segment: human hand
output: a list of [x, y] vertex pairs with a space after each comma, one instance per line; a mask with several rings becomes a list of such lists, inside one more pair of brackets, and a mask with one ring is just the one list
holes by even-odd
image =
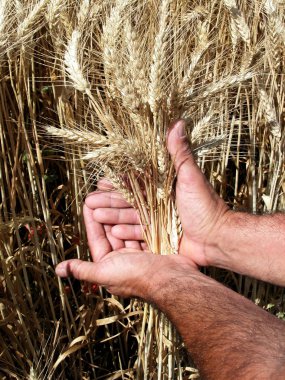
[[[215, 192], [197, 165], [191, 152], [185, 133], [183, 121], [177, 121], [169, 131], [167, 142], [169, 152], [173, 159], [177, 174], [176, 195], [178, 211], [183, 229], [183, 236], [180, 243], [180, 254], [185, 255], [199, 266], [218, 265], [220, 231], [227, 221], [230, 213], [227, 205]], [[124, 246], [146, 249], [145, 244], [142, 245], [143, 235], [138, 214], [122, 197], [119, 193], [111, 191], [112, 187], [108, 181], [103, 180], [98, 183], [99, 192], [92, 193], [86, 198], [86, 203], [89, 207], [94, 209], [93, 215], [94, 221], [101, 223], [108, 229], [107, 234], [110, 241], [120, 242], [120, 248]]]
[[[114, 238], [109, 232], [104, 225], [94, 220], [93, 214], [94, 210], [85, 204], [83, 211], [90, 251], [93, 262], [89, 262], [75, 259], [65, 261], [59, 264], [56, 269], [56, 274], [62, 277], [72, 276], [76, 279], [93, 283], [106, 287], [108, 291], [113, 294], [125, 297], [136, 296], [148, 300], [151, 295], [162, 280], [162, 277], [165, 273], [174, 272], [173, 276], [175, 277], [175, 271], [181, 271], [185, 267], [189, 268], [188, 272], [193, 268], [185, 258], [176, 255], [170, 256], [160, 256], [141, 249], [123, 247], [124, 241]], [[123, 200], [116, 198], [113, 204], [117, 205], [121, 207], [126, 205]]]
[[93, 210], [92, 214], [94, 222], [102, 224], [108, 241], [113, 251], [123, 248], [130, 248], [140, 250], [148, 250], [146, 243], [143, 241], [142, 230], [138, 212], [127, 202], [119, 192], [115, 191], [111, 183], [107, 179], [103, 179], [97, 182], [97, 191], [89, 194], [85, 201], [85, 206]]
[[198, 265], [205, 266], [209, 265], [218, 266], [219, 262], [220, 248], [220, 232], [226, 224], [229, 219], [231, 212], [225, 202], [221, 199], [207, 180], [196, 163], [190, 148], [185, 131], [185, 121], [179, 120], [169, 129], [167, 141], [168, 150], [173, 160], [177, 175], [176, 194], [177, 207], [183, 230], [183, 236], [180, 245], [180, 253], [190, 255], [193, 261]]

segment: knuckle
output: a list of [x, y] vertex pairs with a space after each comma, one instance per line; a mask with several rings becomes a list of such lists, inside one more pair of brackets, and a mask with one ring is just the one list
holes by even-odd
[[103, 213], [101, 208], [96, 208], [98, 209], [94, 209], [93, 213], [93, 217], [95, 221], [99, 221], [103, 219], [102, 218], [104, 217], [104, 211]]
[[74, 277], [79, 280], [83, 280], [84, 275], [84, 271], [82, 271], [82, 266], [83, 262], [79, 260], [74, 260], [76, 261], [71, 262], [70, 267], [71, 272]]

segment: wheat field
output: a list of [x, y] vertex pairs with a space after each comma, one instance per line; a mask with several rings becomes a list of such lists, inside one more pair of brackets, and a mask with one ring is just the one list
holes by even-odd
[[[146, 225], [145, 240], [154, 253], [176, 254], [182, 230], [176, 210], [174, 193], [175, 173], [165, 146], [166, 133], [171, 121], [182, 118], [187, 120], [187, 133], [198, 164], [216, 191], [233, 209], [259, 214], [285, 210], [284, 132], [285, 116], [285, 0], [279, 0], [31, 0], [0, 0], [0, 332], [0, 376], [4, 379], [196, 379], [199, 375], [174, 328], [155, 308], [135, 299], [124, 300], [90, 284], [80, 283], [72, 279], [62, 280], [55, 275], [55, 264], [70, 258], [90, 259], [81, 210], [85, 196], [95, 188], [98, 178], [107, 177], [113, 184], [139, 212], [142, 224]], [[207, 267], [204, 271], [280, 318], [285, 319], [283, 289], [226, 271]]]

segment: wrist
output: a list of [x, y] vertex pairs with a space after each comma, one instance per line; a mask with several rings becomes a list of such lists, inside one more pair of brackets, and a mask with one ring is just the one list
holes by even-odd
[[[212, 234], [208, 236], [205, 251], [206, 259], [209, 266], [218, 267], [220, 268], [231, 269], [231, 265], [233, 260], [232, 246], [236, 244], [234, 241], [236, 238], [236, 234], [239, 227], [238, 227], [237, 214], [241, 214], [235, 212], [231, 210], [227, 210], [221, 218], [220, 218], [216, 227]], [[240, 219], [239, 215], [238, 219]]]
[[172, 288], [171, 284], [176, 282], [178, 278], [189, 276], [192, 273], [200, 273], [193, 265], [192, 261], [188, 258], [184, 256], [180, 255], [165, 255], [167, 256], [156, 255], [156, 262], [153, 266], [149, 276], [144, 278], [142, 287], [143, 293], [140, 297], [148, 302], [156, 304], [159, 308], [162, 301], [161, 298], [164, 298], [164, 295], [167, 288], [170, 293]]
[[208, 255], [212, 257], [209, 260], [212, 266], [229, 270], [242, 274], [246, 274], [254, 277], [253, 273], [249, 273], [250, 268], [256, 268], [256, 259], [255, 254], [257, 250], [257, 246], [258, 242], [256, 238], [252, 238], [252, 234], [256, 227], [254, 223], [256, 216], [247, 213], [228, 210], [221, 222], [219, 226], [214, 248]]

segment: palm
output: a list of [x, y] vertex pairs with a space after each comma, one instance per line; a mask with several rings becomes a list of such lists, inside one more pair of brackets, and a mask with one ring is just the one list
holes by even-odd
[[[85, 205], [83, 210], [89, 246], [93, 262], [77, 260], [68, 260], [58, 265], [56, 271], [59, 276], [64, 277], [72, 275], [74, 278], [92, 283], [96, 283], [107, 288], [111, 293], [125, 297], [134, 296], [144, 297], [150, 284], [148, 279], [155, 278], [162, 267], [166, 266], [170, 268], [174, 267], [174, 263], [181, 262], [192, 265], [181, 257], [161, 257], [144, 250], [123, 247], [114, 249], [113, 246], [125, 245], [125, 240], [114, 238], [105, 225], [98, 222], [94, 219], [94, 210]], [[93, 194], [87, 203], [94, 202], [96, 197]]]

